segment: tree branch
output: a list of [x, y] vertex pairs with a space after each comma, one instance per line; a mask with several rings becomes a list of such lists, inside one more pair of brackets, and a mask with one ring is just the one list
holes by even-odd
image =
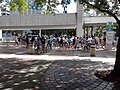
[[[120, 21], [116, 15], [108, 10], [103, 10], [100, 8], [92, 4], [91, 4], [88, 2], [84, 0], [83, 2], [88, 5], [92, 6], [92, 7], [97, 9], [102, 12], [104, 12], [112, 16], [113, 18], [114, 16], [114, 18], [117, 22], [119, 25]], [[119, 0], [119, 4], [120, 2], [120, 0]]]

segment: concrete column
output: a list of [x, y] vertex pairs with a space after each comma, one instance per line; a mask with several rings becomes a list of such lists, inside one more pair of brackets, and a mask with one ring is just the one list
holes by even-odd
[[[2, 39], [2, 30], [0, 30], [0, 42]], [[0, 17], [1, 15], [1, 7], [0, 9]]]
[[39, 29], [39, 34], [41, 38], [41, 29]]
[[88, 36], [91, 36], [91, 27], [89, 25], [87, 28], [88, 32]]
[[2, 30], [0, 30], [0, 41], [2, 41]]
[[87, 26], [86, 31], [86, 37], [90, 36], [89, 35], [88, 29], [89, 30]]
[[2, 15], [1, 12], [1, 7], [0, 10], [0, 17]]
[[82, 29], [83, 25], [83, 19], [82, 21], [83, 15], [83, 5], [79, 4], [79, 0], [77, 0], [77, 25], [76, 32], [76, 36], [81, 37], [79, 36], [83, 36], [84, 32], [83, 27]]

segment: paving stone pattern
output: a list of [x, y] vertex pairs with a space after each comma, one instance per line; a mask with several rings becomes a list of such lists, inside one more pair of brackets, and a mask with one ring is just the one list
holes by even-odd
[[73, 61], [65, 60], [67, 61], [61, 60], [63, 61], [54, 61], [54, 63], [52, 64], [44, 75], [41, 79], [39, 84], [38, 85], [38, 86], [40, 90], [112, 90], [113, 86], [113, 84], [109, 82], [105, 81], [102, 80], [94, 76], [94, 73], [96, 69], [98, 69], [102, 68], [107, 69], [113, 66], [111, 65], [107, 65], [106, 63], [98, 62], [93, 62], [89, 60], [71, 60]]
[[[33, 72], [24, 73], [26, 74], [21, 73], [23, 74], [13, 71], [21, 70], [28, 70], [32, 68], [37, 66], [42, 67], [38, 65], [41, 64], [41, 60], [38, 60], [34, 62], [18, 62], [16, 63], [17, 60], [13, 61], [10, 61], [14, 59], [8, 59], [8, 61], [5, 59], [0, 59], [1, 62], [0, 67], [1, 67], [0, 69], [1, 71], [0, 76], [6, 77], [8, 77], [8, 79], [4, 78], [5, 82], [1, 81], [2, 80], [4, 80], [0, 77], [0, 85], [1, 89], [0, 90], [114, 90], [113, 87], [115, 86], [113, 85], [120, 86], [120, 84], [114, 84], [110, 82], [104, 81], [94, 76], [94, 72], [98, 69], [106, 69], [113, 68], [113, 65], [109, 63], [105, 63], [98, 61], [91, 61], [90, 59], [72, 60], [64, 60], [64, 57], [63, 60], [57, 60], [52, 62], [48, 68], [41, 72], [41, 70], [39, 71], [43, 74], [37, 73], [39, 72], [34, 72], [36, 74], [32, 75], [31, 77], [31, 73], [33, 74]], [[46, 54], [50, 55], [54, 55], [72, 56], [76, 56], [74, 55], [81, 56], [89, 56], [89, 52], [68, 50], [56, 50]], [[10, 47], [10, 48], [6, 49], [8, 48], [3, 49], [2, 47], [0, 50], [0, 52], [3, 53], [3, 52], [8, 54], [11, 53], [17, 53], [19, 48], [15, 48], [15, 49]], [[106, 53], [104, 54], [108, 54], [108, 56], [113, 56], [114, 51], [109, 54], [108, 53], [110, 51], [102, 51]], [[14, 72], [14, 74], [14, 78], [15, 80], [11, 80], [11, 76], [13, 73]], [[105, 55], [100, 52], [98, 52], [97, 55], [100, 56]], [[1, 85], [5, 86], [5, 84], [10, 84], [10, 86], [2, 87]], [[20, 52], [23, 52], [27, 49], [23, 48]], [[30, 87], [25, 88], [25, 83]], [[21, 81], [16, 83], [16, 81], [17, 80], [20, 79]], [[120, 90], [120, 88], [118, 88], [114, 87], [116, 88], [115, 90]], [[22, 89], [18, 87], [20, 87], [20, 85], [22, 85]], [[14, 89], [11, 87], [15, 86]], [[3, 64], [3, 61], [7, 61], [5, 62]], [[23, 82], [25, 81], [30, 81], [28, 82]], [[31, 81], [33, 83], [28, 83]], [[26, 75], [28, 75], [27, 77], [26, 79]], [[14, 66], [14, 68], [11, 67]], [[18, 84], [19, 83], [19, 85], [15, 85]], [[36, 80], [35, 82], [33, 81]], [[13, 83], [14, 83], [14, 85], [12, 84]], [[46, 59], [47, 61], [47, 58]], [[21, 66], [23, 67], [20, 67]], [[18, 66], [18, 69], [17, 68]], [[29, 66], [29, 69], [28, 68]], [[11, 74], [8, 73], [11, 73]], [[19, 77], [20, 76], [22, 77]], [[16, 88], [17, 86], [17, 89]], [[32, 87], [34, 88], [31, 88]], [[12, 81], [12, 83], [11, 82]]]
[[22, 59], [17, 59], [13, 58], [5, 59], [0, 58], [0, 90], [34, 90], [36, 87], [36, 82], [38, 82], [39, 81], [46, 71], [48, 67], [51, 63], [49, 60], [49, 62], [44, 60], [37, 60], [25, 61]]

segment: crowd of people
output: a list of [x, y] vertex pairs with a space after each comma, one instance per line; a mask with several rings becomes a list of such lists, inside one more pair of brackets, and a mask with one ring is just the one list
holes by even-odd
[[[14, 39], [15, 41], [15, 45], [26, 45], [26, 48], [29, 48], [30, 46], [34, 47], [34, 48], [36, 51], [37, 53], [40, 49], [42, 54], [43, 53], [47, 52], [48, 49], [53, 49], [51, 48], [56, 47], [60, 49], [76, 49], [89, 50], [91, 45], [95, 45], [96, 49], [99, 49], [101, 47], [104, 49], [106, 45], [106, 38], [103, 38], [101, 39], [96, 36], [80, 37], [65, 35], [59, 37], [55, 37], [51, 35], [52, 36], [41, 35], [43, 36], [37, 35], [39, 36], [31, 36], [25, 35], [27, 36], [22, 36], [21, 38], [19, 37], [18, 39], [17, 35]], [[115, 48], [116, 46], [115, 42], [116, 43], [114, 40], [113, 45]]]

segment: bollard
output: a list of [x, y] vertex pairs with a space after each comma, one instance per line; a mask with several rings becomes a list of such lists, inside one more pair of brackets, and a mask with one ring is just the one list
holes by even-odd
[[95, 45], [93, 44], [91, 45], [90, 46], [90, 55], [91, 57], [95, 57], [96, 55]]

